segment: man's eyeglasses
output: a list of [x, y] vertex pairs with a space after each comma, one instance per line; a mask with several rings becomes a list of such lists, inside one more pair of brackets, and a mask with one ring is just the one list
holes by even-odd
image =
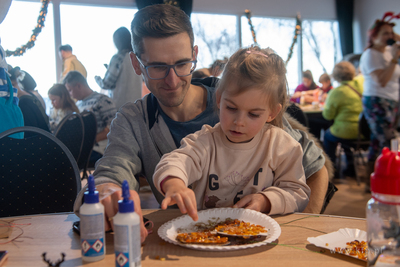
[[178, 77], [183, 77], [191, 75], [195, 69], [196, 68], [197, 60], [189, 61], [184, 62], [172, 65], [155, 65], [145, 66], [139, 58], [137, 57], [138, 60], [141, 65], [146, 71], [147, 75], [150, 79], [157, 80], [163, 79], [168, 76], [169, 73], [171, 68], [174, 69], [175, 72]]

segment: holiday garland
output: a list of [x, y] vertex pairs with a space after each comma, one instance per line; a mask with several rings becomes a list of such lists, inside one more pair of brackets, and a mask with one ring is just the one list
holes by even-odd
[[13, 56], [19, 56], [23, 55], [26, 51], [28, 49], [32, 48], [35, 44], [36, 39], [39, 34], [44, 26], [45, 19], [47, 14], [47, 10], [50, 0], [41, 0], [42, 5], [41, 8], [38, 19], [37, 20], [37, 24], [32, 34], [28, 43], [20, 47], [13, 51], [8, 50], [4, 51], [6, 52], [6, 57]]
[[285, 63], [287, 65], [292, 56], [293, 52], [293, 50], [294, 46], [297, 41], [297, 38], [301, 30], [301, 24], [300, 15], [298, 14], [296, 18], [296, 23], [294, 35], [292, 43], [290, 48], [289, 51], [288, 57]]
[[250, 10], [246, 9], [245, 12], [245, 14], [248, 20], [248, 22], [250, 26], [251, 33], [253, 38], [253, 41], [255, 45], [258, 45], [257, 42], [255, 33], [254, 28], [252, 24], [251, 18], [251, 14]]

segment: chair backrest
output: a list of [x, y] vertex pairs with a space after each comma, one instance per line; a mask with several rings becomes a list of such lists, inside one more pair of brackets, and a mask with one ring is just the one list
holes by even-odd
[[78, 167], [79, 169], [84, 171], [85, 172], [87, 167], [90, 156], [95, 142], [97, 131], [97, 123], [96, 118], [93, 112], [89, 111], [84, 111], [79, 115], [81, 115], [84, 127], [84, 136], [83, 143], [79, 159], [77, 163], [78, 163]]
[[[68, 212], [73, 211], [73, 205], [76, 197], [81, 188], [81, 182], [77, 165], [71, 153], [64, 144], [50, 133], [38, 128], [26, 126], [10, 129], [0, 134], [0, 184], [0, 217], [47, 213], [62, 212]], [[34, 133], [34, 136], [21, 139], [16, 139], [8, 136], [20, 132], [25, 132]]]
[[82, 119], [80, 115], [74, 112], [74, 113], [70, 114], [63, 119], [58, 126], [55, 131], [55, 135], [59, 140], [65, 144], [72, 154], [76, 161], [78, 161], [81, 151], [84, 138], [84, 130], [83, 123]]
[[359, 118], [359, 135], [361, 135], [363, 140], [370, 140], [370, 137], [371, 131], [369, 127], [369, 125], [367, 121], [363, 112], [361, 112]]
[[285, 111], [294, 118], [304, 126], [307, 127], [309, 127], [308, 121], [307, 117], [301, 109], [302, 108], [298, 107], [295, 103], [290, 103]]

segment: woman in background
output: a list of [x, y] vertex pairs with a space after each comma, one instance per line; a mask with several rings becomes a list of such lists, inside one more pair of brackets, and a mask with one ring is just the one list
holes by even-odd
[[117, 110], [127, 102], [134, 102], [142, 97], [142, 78], [134, 72], [129, 54], [133, 51], [131, 43], [131, 35], [128, 29], [124, 27], [121, 27], [114, 32], [113, 36], [114, 46], [118, 49], [118, 53], [113, 56], [107, 68], [107, 71], [103, 79], [99, 76], [95, 76], [95, 79], [98, 85], [103, 89], [108, 90], [110, 99], [112, 98]]
[[[41, 103], [37, 97], [28, 92], [24, 90], [20, 87], [21, 83], [17, 80], [20, 74], [19, 68], [13, 68], [9, 66], [8, 71], [10, 74], [10, 79], [13, 87], [17, 89], [17, 95], [19, 99], [18, 105], [20, 108], [23, 115], [24, 122], [24, 126], [30, 126], [39, 128], [44, 130], [50, 132], [49, 125], [49, 119]], [[24, 137], [30, 137], [35, 135], [35, 133], [25, 132]]]
[[335, 65], [332, 75], [335, 80], [341, 84], [330, 92], [327, 97], [322, 115], [327, 120], [333, 120], [334, 122], [332, 126], [327, 130], [324, 136], [324, 150], [330, 158], [332, 162], [336, 162], [336, 148], [339, 142], [342, 144], [345, 151], [347, 163], [347, 168], [344, 172], [345, 175], [350, 176], [355, 176], [355, 170], [349, 144], [357, 138], [358, 134], [358, 127], [359, 115], [362, 111], [362, 103], [361, 99], [363, 88], [354, 78], [355, 74], [355, 67], [349, 62], [343, 61]]
[[18, 67], [12, 68], [10, 65], [9, 68], [13, 70], [13, 74], [16, 78], [16, 82], [18, 83], [19, 88], [20, 88], [27, 93], [32, 96], [37, 98], [42, 106], [45, 111], [47, 109], [46, 108], [44, 100], [37, 90], [35, 90], [35, 89], [37, 85], [35, 81], [31, 75], [27, 72], [22, 70]]
[[[220, 60], [218, 59], [213, 62], [213, 64], [211, 64], [209, 68], [204, 68], [197, 70], [198, 74], [200, 72], [205, 76], [200, 78], [209, 77], [218, 77], [221, 75], [228, 60], [229, 59], [225, 57], [224, 59]], [[192, 77], [195, 78], [199, 78], [197, 77]]]
[[55, 84], [49, 89], [48, 94], [50, 100], [53, 106], [50, 112], [50, 129], [53, 133], [62, 119], [66, 116], [74, 112], [79, 113], [79, 110], [70, 96], [70, 95], [64, 84]]
[[303, 95], [304, 97], [304, 103], [311, 103], [314, 101], [314, 89], [320, 88], [316, 85], [316, 84], [313, 79], [313, 76], [310, 70], [307, 70], [303, 72], [302, 77], [302, 84], [298, 85], [293, 95], [292, 95], [290, 100], [297, 103], [304, 104], [300, 103], [300, 99]]
[[[400, 67], [397, 62], [400, 56], [400, 47], [398, 43], [393, 43], [394, 35], [393, 28], [395, 24], [390, 22], [393, 16], [385, 21], [388, 14], [385, 14], [382, 20], [377, 20], [368, 32], [368, 46], [361, 56], [360, 63], [361, 71], [364, 77], [364, 89], [362, 101], [364, 110], [363, 112], [367, 121], [371, 131], [367, 170], [368, 174], [372, 173], [374, 168], [374, 163], [384, 146], [390, 146], [390, 140], [396, 136], [395, 125], [395, 119], [398, 110]], [[369, 179], [367, 179], [367, 190], [369, 190], [368, 185]]]

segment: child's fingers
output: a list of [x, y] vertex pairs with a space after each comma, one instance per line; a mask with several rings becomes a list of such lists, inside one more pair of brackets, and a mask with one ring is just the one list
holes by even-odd
[[184, 203], [186, 207], [188, 215], [195, 221], [199, 220], [198, 219], [197, 208], [196, 201], [194, 197], [194, 195], [192, 199], [191, 197], [184, 198]]
[[170, 203], [172, 202], [171, 197], [165, 197], [161, 204], [161, 209], [165, 210], [169, 205], [173, 205]]
[[179, 209], [180, 209], [181, 213], [185, 214], [187, 213], [187, 209], [186, 208], [185, 203], [181, 195], [182, 194], [173, 194], [171, 197], [175, 202], [177, 204]]
[[246, 196], [244, 197], [237, 202], [233, 207], [236, 208], [246, 208], [248, 204], [251, 200], [252, 199], [248, 197], [250, 196]]

